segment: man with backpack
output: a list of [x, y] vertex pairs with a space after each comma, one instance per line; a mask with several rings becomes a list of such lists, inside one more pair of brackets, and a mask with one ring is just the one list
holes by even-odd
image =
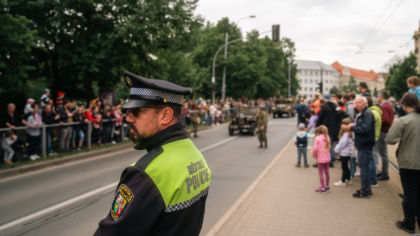
[[307, 119], [309, 118], [307, 114], [308, 110], [308, 106], [305, 105], [304, 99], [300, 99], [300, 104], [298, 104], [295, 108], [297, 114], [298, 122], [298, 126], [301, 123], [305, 124], [305, 127], [307, 124]]

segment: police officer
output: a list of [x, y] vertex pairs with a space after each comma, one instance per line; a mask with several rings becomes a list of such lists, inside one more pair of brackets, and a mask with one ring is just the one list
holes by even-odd
[[267, 114], [265, 111], [263, 106], [260, 106], [256, 117], [256, 126], [258, 138], [260, 144], [259, 148], [263, 148], [261, 147], [267, 148], [267, 135], [266, 137], [268, 118]]
[[127, 112], [127, 121], [129, 125], [132, 138], [138, 150], [146, 149], [147, 153], [136, 162], [125, 168], [121, 175], [110, 210], [105, 218], [101, 221], [94, 235], [199, 235], [203, 221], [206, 200], [210, 183], [211, 172], [203, 156], [193, 143], [181, 123], [181, 114], [184, 95], [190, 95], [193, 90], [166, 81], [144, 78], [129, 72], [124, 72], [125, 80], [130, 89], [129, 101], [122, 106]]

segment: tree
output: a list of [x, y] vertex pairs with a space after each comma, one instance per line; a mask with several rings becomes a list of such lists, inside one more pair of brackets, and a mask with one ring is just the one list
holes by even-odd
[[391, 66], [389, 71], [390, 75], [386, 83], [385, 88], [389, 91], [391, 96], [393, 96], [397, 99], [400, 99], [404, 93], [408, 91], [406, 80], [409, 77], [415, 75], [419, 76], [415, 68], [417, 67], [416, 56], [411, 52], [409, 56], [396, 63]]
[[375, 87], [373, 92], [373, 96], [376, 97], [378, 96], [378, 91], [376, 87]]
[[358, 91], [358, 86], [353, 76], [351, 76], [347, 85], [342, 86], [341, 91], [341, 92], [345, 93], [349, 93], [352, 92], [357, 93]]
[[340, 92], [340, 90], [336, 87], [334, 86], [330, 89], [329, 94], [339, 94]]
[[[240, 29], [232, 22], [230, 22], [228, 18], [223, 18], [214, 25], [207, 23], [205, 27], [199, 32], [198, 41], [192, 53], [193, 61], [197, 66], [199, 77], [196, 88], [196, 94], [205, 97], [211, 97], [212, 91], [212, 86], [211, 82], [213, 57], [220, 46], [222, 46], [225, 42], [225, 33], [229, 34], [229, 41], [242, 38]], [[221, 94], [222, 74], [223, 65], [227, 63], [223, 58], [223, 51], [221, 51], [216, 59], [215, 73], [216, 83], [216, 92], [219, 96]], [[234, 43], [235, 48], [231, 47], [234, 45], [229, 45], [228, 52], [228, 57], [232, 56], [235, 50], [241, 42]], [[232, 68], [227, 67], [227, 77], [229, 77], [229, 74]], [[227, 88], [230, 80], [227, 78]], [[227, 94], [230, 96], [228, 91]]]
[[25, 89], [26, 82], [31, 79], [37, 79], [33, 75], [35, 68], [31, 63], [32, 56], [31, 53], [36, 44], [36, 30], [32, 30], [28, 27], [32, 22], [24, 16], [10, 14], [8, 6], [4, 4], [4, 1], [0, 1], [0, 85], [0, 106], [1, 112], [5, 112], [3, 108], [10, 102], [14, 102], [21, 106], [24, 106], [24, 101], [19, 99], [26, 97], [27, 92]]
[[[9, 0], [7, 6], [1, 6], [2, 26], [5, 21], [7, 26], [0, 28], [0, 35], [13, 36], [19, 33], [21, 47], [10, 47], [19, 52], [19, 57], [28, 59], [19, 61], [23, 63], [18, 71], [24, 75], [28, 70], [32, 71], [30, 80], [41, 78], [46, 82], [45, 86], [52, 88], [53, 94], [59, 90], [66, 91], [67, 96], [87, 99], [97, 96], [94, 92], [94, 86], [99, 87], [100, 91], [113, 89], [115, 84], [120, 82], [121, 73], [125, 70], [129, 70], [142, 75], [150, 77], [160, 75], [163, 67], [171, 71], [173, 66], [180, 66], [167, 61], [172, 59], [155, 61], [149, 56], [159, 54], [166, 58], [162, 51], [166, 50], [182, 58], [186, 55], [177, 53], [180, 48], [192, 49], [188, 44], [193, 28], [197, 26], [198, 17], [193, 17], [193, 11], [198, 1], [182, 0], [154, 0], [136, 1], [128, 0], [108, 1], [100, 0], [96, 1], [84, 0], [58, 1], [31, 1]], [[189, 69], [185, 69], [185, 74], [191, 73]], [[182, 65], [187, 65], [188, 61], [183, 61]], [[168, 75], [165, 79], [173, 79]], [[32, 31], [35, 39], [31, 38]], [[12, 20], [7, 19], [8, 14]]]

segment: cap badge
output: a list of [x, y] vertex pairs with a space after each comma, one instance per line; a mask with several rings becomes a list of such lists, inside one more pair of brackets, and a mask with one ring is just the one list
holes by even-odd
[[133, 84], [133, 82], [130, 77], [125, 77], [126, 81], [129, 86], [132, 86]]
[[166, 98], [164, 98], [163, 101], [165, 103], [167, 103], [168, 102]]

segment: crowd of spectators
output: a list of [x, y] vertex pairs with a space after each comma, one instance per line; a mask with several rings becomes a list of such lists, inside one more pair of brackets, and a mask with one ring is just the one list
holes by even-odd
[[[300, 103], [295, 107], [295, 111], [298, 115], [299, 130], [296, 136], [296, 144], [298, 148], [298, 159], [296, 167], [300, 167], [300, 156], [306, 156], [307, 146], [304, 127], [306, 127], [310, 137], [316, 136], [312, 149], [313, 155], [317, 162], [313, 167], [318, 167], [321, 186], [314, 191], [318, 192], [326, 192], [330, 191], [328, 167], [334, 167], [334, 160], [339, 158], [341, 162], [342, 176], [340, 180], [334, 183], [335, 186], [345, 187], [351, 183], [355, 175], [359, 175], [361, 179], [361, 187], [352, 196], [356, 198], [369, 198], [373, 193], [372, 188], [380, 186], [378, 181], [384, 181], [389, 180], [387, 144], [399, 144], [396, 154], [401, 182], [403, 189], [403, 202], [404, 220], [395, 222], [397, 227], [407, 232], [414, 233], [416, 217], [420, 228], [420, 151], [419, 147], [420, 139], [420, 93], [419, 78], [412, 76], [407, 79], [408, 92], [402, 98], [399, 103], [389, 97], [388, 91], [380, 91], [377, 97], [372, 96], [366, 83], [359, 83], [359, 94], [352, 93], [345, 95], [332, 94], [323, 96], [317, 95], [311, 102], [301, 98]], [[356, 160], [360, 171], [356, 173]], [[318, 150], [325, 151], [321, 156]], [[325, 166], [326, 159], [330, 164]], [[324, 171], [326, 176], [326, 181], [324, 181]]]
[[[97, 98], [92, 100], [86, 105], [80, 102], [73, 100], [65, 99], [65, 92], [58, 92], [56, 100], [50, 99], [50, 90], [46, 89], [38, 101], [32, 98], [27, 99], [26, 104], [23, 108], [21, 113], [17, 110], [15, 103], [9, 103], [7, 107], [7, 112], [3, 113], [0, 120], [1, 128], [9, 128], [9, 130], [0, 133], [2, 141], [2, 146], [4, 157], [4, 163], [8, 165], [18, 161], [22, 158], [28, 156], [30, 160], [35, 160], [39, 158], [41, 153], [42, 126], [46, 124], [46, 151], [47, 155], [56, 155], [52, 147], [58, 148], [60, 152], [68, 152], [72, 150], [80, 150], [86, 145], [87, 123], [92, 121], [92, 145], [101, 145], [107, 143], [114, 143], [122, 141], [121, 132], [123, 121], [123, 115], [120, 108], [124, 101], [120, 101], [118, 105], [103, 105], [101, 99]], [[19, 129], [19, 127], [24, 127], [24, 129]]]
[[[10, 128], [7, 132], [0, 132], [4, 157], [3, 162], [8, 165], [18, 161], [22, 158], [29, 157], [30, 160], [40, 159], [42, 146], [42, 126], [45, 125], [46, 154], [50, 156], [58, 154], [53, 150], [59, 152], [68, 152], [74, 150], [80, 150], [87, 145], [87, 123], [90, 122], [92, 127], [91, 144], [98, 146], [107, 143], [122, 142], [122, 134], [124, 115], [120, 108], [124, 101], [120, 100], [117, 105], [103, 104], [102, 100], [98, 98], [92, 100], [86, 104], [73, 100], [67, 99], [64, 92], [58, 92], [55, 101], [51, 98], [50, 90], [46, 89], [39, 99], [28, 98], [25, 105], [20, 112], [12, 102], [7, 105], [7, 112], [1, 114], [0, 119], [1, 128]], [[184, 122], [186, 126], [196, 125], [207, 126], [219, 125], [237, 114], [238, 107], [264, 105], [269, 113], [275, 100], [251, 100], [244, 98], [236, 100], [230, 98], [218, 101], [213, 104], [209, 100], [199, 99], [186, 101], [183, 106]], [[197, 122], [196, 118], [192, 122], [191, 117], [199, 117]]]

